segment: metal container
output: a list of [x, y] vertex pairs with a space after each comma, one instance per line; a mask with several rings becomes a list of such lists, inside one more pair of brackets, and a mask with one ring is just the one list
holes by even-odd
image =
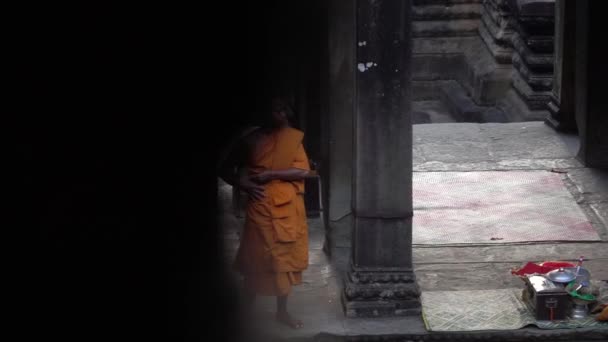
[[573, 303], [573, 305], [570, 313], [570, 317], [573, 319], [584, 319], [588, 317], [588, 308], [587, 304]]
[[551, 271], [546, 274], [548, 279], [555, 283], [566, 284], [570, 282], [576, 278], [576, 276], [573, 272], [562, 267], [556, 270]]
[[527, 298], [523, 298], [532, 306], [536, 320], [563, 320], [567, 318], [567, 314], [571, 306], [569, 296], [564, 287], [556, 284], [544, 276], [534, 275], [529, 275], [526, 277], [527, 293]]

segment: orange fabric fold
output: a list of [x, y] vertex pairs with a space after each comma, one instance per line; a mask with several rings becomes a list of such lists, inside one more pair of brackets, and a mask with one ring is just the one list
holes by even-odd
[[[262, 295], [285, 295], [289, 293], [292, 286], [301, 283], [301, 272], [308, 267], [308, 230], [303, 196], [304, 190], [304, 181], [287, 182], [275, 180], [265, 184], [265, 198], [260, 201], [248, 201], [246, 208], [246, 217], [244, 230], [234, 266], [244, 275], [244, 285], [253, 292]], [[308, 159], [302, 144], [303, 132], [292, 128], [284, 128], [261, 140], [254, 150], [249, 166], [253, 173], [266, 169], [277, 170], [293, 167], [308, 170], [310, 169]]]

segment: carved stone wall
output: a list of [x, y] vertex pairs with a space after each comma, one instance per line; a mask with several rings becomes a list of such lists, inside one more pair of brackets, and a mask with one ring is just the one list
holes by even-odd
[[442, 37], [465, 36], [473, 36], [477, 34], [482, 6], [482, 0], [413, 0], [412, 17], [412, 32], [414, 37]]
[[512, 59], [512, 37], [514, 33], [512, 22], [512, 14], [507, 0], [484, 0], [481, 12], [481, 22], [479, 26], [479, 34], [486, 45], [497, 62], [503, 64], [510, 64]]
[[512, 83], [512, 87], [524, 101], [530, 110], [544, 110], [551, 99], [553, 80], [554, 54], [554, 24], [555, 12], [554, 8], [555, 0], [509, 0], [508, 4], [513, 14], [511, 22], [514, 30], [511, 40], [513, 49], [512, 62], [514, 69]]

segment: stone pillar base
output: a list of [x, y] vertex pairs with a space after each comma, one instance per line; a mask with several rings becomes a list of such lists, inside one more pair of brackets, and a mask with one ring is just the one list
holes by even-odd
[[545, 118], [545, 123], [557, 131], [567, 133], [577, 133], [576, 123], [572, 120], [569, 121], [564, 118], [566, 116], [562, 112], [558, 101], [553, 95], [550, 101], [547, 105], [547, 108], [550, 114]]
[[395, 268], [385, 268], [379, 267], [369, 268], [357, 267], [352, 265], [346, 276], [344, 291], [342, 295], [342, 302], [346, 316], [351, 318], [362, 317], [377, 317], [410, 316], [418, 315], [422, 312], [419, 297], [420, 292], [415, 280], [415, 275], [411, 269]]

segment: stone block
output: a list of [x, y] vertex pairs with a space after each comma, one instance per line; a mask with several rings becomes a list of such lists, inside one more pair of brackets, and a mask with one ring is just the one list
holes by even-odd
[[449, 109], [452, 116], [459, 122], [480, 122], [483, 109], [476, 105], [470, 98], [459, 84], [455, 81], [450, 81], [442, 84], [440, 88], [442, 99], [445, 104]]

